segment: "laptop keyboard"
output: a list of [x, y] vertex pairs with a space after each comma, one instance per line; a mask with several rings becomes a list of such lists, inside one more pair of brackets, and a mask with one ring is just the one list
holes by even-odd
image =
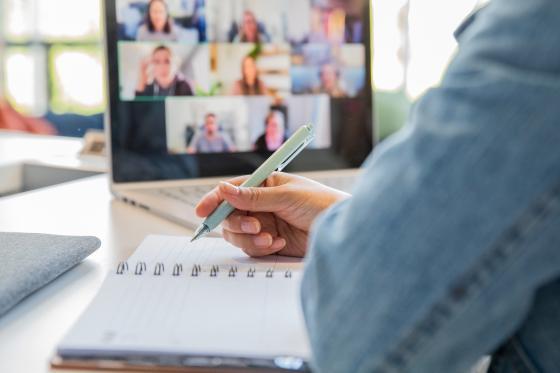
[[[192, 206], [196, 206], [202, 197], [216, 186], [214, 184], [210, 185], [202, 185], [185, 187], [169, 188], [156, 189], [151, 192], [159, 196], [167, 198]], [[346, 176], [342, 177], [324, 177], [316, 178], [315, 180], [336, 189], [342, 190], [347, 192], [351, 191], [356, 178], [355, 176]]]
[[181, 202], [191, 206], [196, 206], [203, 196], [214, 188], [215, 185], [200, 185], [198, 186], [194, 186], [174, 188], [166, 188], [158, 189], [154, 190], [155, 194]]

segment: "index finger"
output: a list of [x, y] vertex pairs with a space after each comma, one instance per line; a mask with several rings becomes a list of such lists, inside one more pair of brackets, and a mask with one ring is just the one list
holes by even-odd
[[[198, 217], [204, 218], [208, 216], [222, 203], [224, 199], [221, 195], [217, 187], [216, 187], [202, 197], [201, 201], [200, 201], [195, 208], [195, 212]], [[238, 186], [242, 184], [249, 176], [241, 176], [228, 180], [229, 183]]]

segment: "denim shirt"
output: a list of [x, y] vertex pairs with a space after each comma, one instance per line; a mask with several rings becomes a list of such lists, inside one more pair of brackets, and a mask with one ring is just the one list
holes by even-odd
[[405, 129], [378, 147], [366, 162], [352, 198], [329, 209], [314, 224], [302, 287], [302, 303], [313, 353], [313, 368], [318, 372], [466, 372], [482, 355], [494, 352], [508, 340], [516, 354], [510, 370], [495, 365], [494, 371], [560, 372], [560, 164], [560, 0], [493, 0], [459, 36], [459, 51], [439, 87], [428, 92], [415, 106]]

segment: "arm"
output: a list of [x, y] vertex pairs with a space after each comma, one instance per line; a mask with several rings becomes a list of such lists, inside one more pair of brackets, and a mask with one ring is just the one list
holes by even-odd
[[190, 154], [196, 154], [198, 151], [199, 143], [201, 136], [200, 131], [197, 131], [191, 141], [189, 145], [188, 143], [187, 149], [187, 153]]
[[137, 42], [138, 41], [144, 41], [148, 40], [149, 32], [147, 27], [146, 24], [142, 24], [138, 29], [136, 37]]
[[144, 58], [141, 62], [138, 81], [136, 88], [136, 95], [138, 96], [142, 96], [146, 95], [146, 91], [148, 87], [149, 73], [150, 59], [148, 58]]
[[271, 92], [269, 92], [267, 87], [262, 80], [259, 80], [259, 92], [264, 95], [267, 95]]
[[[558, 224], [555, 188], [560, 181], [559, 166], [560, 70], [560, 2], [549, 0], [494, 0], [461, 36], [460, 51], [439, 88], [431, 91], [418, 103], [405, 130], [378, 148], [365, 166], [365, 174], [357, 185], [352, 198], [328, 211], [314, 225], [302, 291], [302, 299], [317, 371], [342, 372], [398, 371], [447, 372], [466, 371], [482, 354], [490, 352], [502, 341], [513, 333], [523, 319], [535, 289], [560, 269], [556, 248], [560, 240], [552, 223]], [[541, 202], [548, 214], [536, 212]]]
[[236, 152], [237, 150], [237, 148], [233, 142], [230, 137], [226, 132], [222, 132], [221, 135], [227, 152]]
[[235, 82], [232, 88], [231, 95], [236, 96], [243, 95], [242, 89], [241, 87], [241, 83], [239, 80]]

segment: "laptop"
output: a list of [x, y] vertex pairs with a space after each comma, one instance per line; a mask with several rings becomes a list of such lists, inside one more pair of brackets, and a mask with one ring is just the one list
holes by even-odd
[[313, 124], [316, 132], [315, 141], [284, 171], [301, 174], [344, 190], [350, 190], [359, 168], [374, 146], [374, 129], [371, 69], [370, 0], [104, 0], [109, 109], [105, 118], [111, 163], [111, 190], [116, 198], [191, 228], [201, 223], [194, 213], [195, 204], [221, 180], [237, 175], [250, 174], [302, 125]]

